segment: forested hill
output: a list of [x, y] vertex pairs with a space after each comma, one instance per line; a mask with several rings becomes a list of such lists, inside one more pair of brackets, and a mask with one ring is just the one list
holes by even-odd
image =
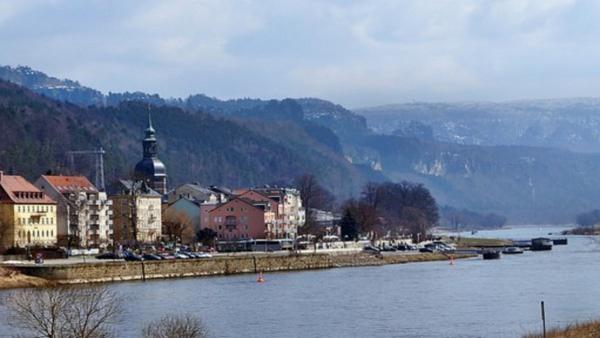
[[[87, 149], [101, 144], [108, 149], [109, 178], [124, 175], [140, 157], [140, 140], [146, 121], [146, 104], [151, 104], [161, 146], [161, 157], [167, 164], [172, 185], [195, 180], [204, 184], [251, 185], [277, 182], [283, 184], [304, 173], [312, 173], [340, 198], [356, 192], [366, 180], [382, 180], [423, 182], [440, 204], [485, 214], [492, 213], [507, 216], [510, 223], [553, 223], [572, 222], [576, 214], [600, 207], [600, 155], [574, 152], [557, 148], [524, 146], [519, 144], [493, 145], [512, 135], [503, 128], [519, 133], [519, 124], [503, 123], [517, 118], [491, 120], [486, 112], [450, 108], [448, 113], [442, 104], [439, 113], [432, 111], [424, 115], [445, 121], [442, 125], [461, 131], [462, 121], [486, 126], [483, 136], [494, 138], [490, 145], [473, 144], [467, 139], [440, 139], [438, 130], [419, 119], [418, 113], [388, 121], [389, 126], [394, 126], [393, 121], [399, 121], [403, 127], [383, 134], [369, 129], [365, 118], [331, 102], [313, 98], [276, 100], [248, 99], [221, 100], [200, 94], [183, 99], [165, 99], [155, 94], [138, 93], [104, 94], [70, 80], [60, 80], [26, 68], [0, 67], [0, 77], [23, 85], [40, 94], [76, 104], [60, 103], [4, 83], [4, 104], [1, 117], [12, 124], [0, 127], [7, 140], [0, 145], [0, 169], [12, 168], [30, 175], [36, 175], [50, 168], [58, 171], [64, 163], [64, 151], [71, 149]], [[566, 129], [560, 129], [551, 138], [555, 140], [570, 140], [582, 146], [577, 133], [571, 134], [568, 120], [576, 119], [581, 126], [595, 108], [594, 99], [583, 105], [571, 104], [567, 99], [563, 110], [551, 102], [545, 107], [540, 101], [529, 105], [541, 112], [528, 114], [546, 121], [549, 115], [560, 128], [563, 115]], [[532, 128], [526, 135], [540, 135], [540, 144], [545, 144], [546, 128]], [[424, 106], [435, 110], [436, 104]], [[588, 129], [595, 130], [594, 123]]]
[[[167, 166], [171, 185], [194, 181], [204, 184], [214, 184], [234, 186], [247, 186], [274, 183], [289, 183], [297, 176], [307, 173], [313, 174], [338, 196], [347, 196], [355, 191], [366, 181], [377, 178], [369, 169], [350, 164], [340, 152], [337, 137], [326, 130], [321, 133], [284, 120], [274, 120], [268, 125], [246, 121], [245, 125], [199, 112], [191, 113], [176, 107], [162, 106], [150, 106], [160, 146], [160, 157]], [[63, 102], [57, 102], [34, 93], [28, 89], [0, 80], [0, 119], [6, 123], [0, 124], [0, 170], [22, 174], [33, 180], [50, 169], [57, 174], [69, 172], [65, 151], [90, 149], [102, 146], [107, 150], [106, 161], [107, 180], [112, 180], [129, 175], [132, 167], [141, 157], [141, 139], [146, 126], [148, 105], [140, 102], [124, 102], [114, 106], [96, 106], [86, 108]], [[86, 166], [84, 162], [78, 161], [80, 169]], [[86, 175], [93, 177], [92, 173], [82, 169]]]

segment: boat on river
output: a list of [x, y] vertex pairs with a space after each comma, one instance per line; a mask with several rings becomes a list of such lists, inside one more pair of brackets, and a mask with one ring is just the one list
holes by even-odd
[[498, 250], [487, 249], [482, 252], [483, 258], [485, 260], [500, 259], [500, 251]]
[[555, 245], [567, 245], [568, 243], [568, 241], [566, 237], [564, 238], [556, 238], [552, 240], [554, 246]]
[[502, 254], [521, 254], [525, 251], [524, 250], [518, 247], [514, 247], [514, 246], [512, 247], [508, 247], [502, 250]]
[[530, 250], [533, 251], [545, 251], [552, 250], [553, 243], [551, 239], [547, 238], [539, 237], [541, 238], [535, 238], [531, 240], [531, 245]]

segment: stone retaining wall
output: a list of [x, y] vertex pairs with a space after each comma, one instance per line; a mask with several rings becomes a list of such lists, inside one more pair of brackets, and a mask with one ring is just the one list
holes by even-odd
[[38, 277], [60, 283], [77, 283], [102, 282], [162, 278], [174, 278], [194, 276], [225, 275], [232, 274], [300, 270], [332, 268], [337, 267], [367, 266], [438, 260], [447, 260], [445, 255], [428, 253], [405, 255], [385, 255], [381, 257], [363, 253], [343, 254], [335, 255], [318, 253], [316, 254], [288, 255], [254, 255], [198, 259], [134, 262], [112, 261], [96, 263], [83, 263], [60, 265], [53, 265], [49, 263], [37, 266], [12, 266], [11, 268], [27, 275]]

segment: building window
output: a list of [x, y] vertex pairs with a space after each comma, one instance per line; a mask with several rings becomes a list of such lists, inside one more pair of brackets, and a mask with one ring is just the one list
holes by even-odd
[[226, 216], [225, 220], [225, 224], [227, 228], [231, 231], [232, 229], [236, 228], [237, 224], [237, 218], [234, 216]]

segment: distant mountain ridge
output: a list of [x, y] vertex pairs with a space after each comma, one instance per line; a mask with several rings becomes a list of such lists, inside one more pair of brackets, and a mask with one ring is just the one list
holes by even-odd
[[[289, 183], [293, 176], [306, 172], [314, 174], [339, 197], [357, 196], [361, 185], [368, 180], [416, 181], [426, 184], [440, 204], [483, 213], [494, 213], [507, 216], [512, 223], [554, 223], [571, 222], [576, 214], [600, 207], [600, 155], [567, 151], [570, 147], [593, 150], [595, 146], [595, 101], [577, 99], [558, 102], [534, 101], [514, 102], [509, 105], [492, 103], [437, 104], [421, 103], [402, 105], [399, 116], [391, 107], [359, 110], [362, 116], [334, 103], [314, 98], [274, 100], [248, 99], [221, 100], [201, 94], [191, 95], [185, 99], [165, 99], [156, 94], [136, 93], [111, 93], [85, 101], [95, 91], [67, 79], [69, 87], [22, 68], [12, 79], [49, 98], [74, 103], [79, 107], [42, 98], [24, 100], [28, 112], [41, 101], [60, 107], [58, 116], [71, 116], [74, 126], [80, 124], [87, 134], [76, 136], [89, 144], [107, 144], [120, 159], [112, 159], [114, 175], [121, 174], [139, 155], [139, 143], [147, 102], [151, 106], [165, 138], [161, 140], [162, 158], [170, 168], [171, 183], [195, 180], [208, 184], [248, 185], [275, 182]], [[32, 149], [43, 154], [44, 162], [18, 154], [31, 154], [32, 138], [23, 138], [28, 128], [45, 128], [42, 120], [30, 120], [17, 128], [22, 134], [7, 136], [16, 149], [10, 157], [4, 157], [0, 148], [0, 163], [33, 163], [39, 172], [49, 164], [60, 162], [60, 147], [50, 146], [50, 153], [38, 144]], [[21, 108], [15, 103], [15, 109], [2, 112], [9, 121]], [[34, 94], [22, 89], [28, 98]], [[528, 106], [528, 114], [520, 113]], [[561, 145], [552, 149], [548, 144]], [[24, 168], [28, 172], [36, 172], [31, 168]]]
[[[97, 90], [83, 86], [76, 81], [51, 77], [42, 72], [23, 66], [14, 67], [8, 66], [0, 66], [0, 79], [8, 81], [28, 88], [35, 92], [56, 100], [70, 102], [82, 106], [116, 106], [124, 102], [139, 101], [158, 106], [162, 105], [173, 106], [192, 111], [200, 111], [219, 116], [243, 116], [247, 117], [253, 112], [259, 111], [270, 104], [274, 104], [277, 100], [267, 100], [247, 98], [226, 100], [222, 100], [202, 94], [193, 94], [184, 99], [178, 98], [163, 98], [158, 95], [139, 92], [111, 93], [105, 94]], [[327, 101], [314, 98], [302, 98], [294, 100], [302, 106], [303, 110], [298, 118], [314, 122], [338, 132], [343, 132], [349, 128], [366, 129], [366, 119], [340, 106]]]
[[358, 109], [354, 111], [366, 117], [370, 128], [384, 134], [403, 133], [409, 123], [417, 123], [432, 130], [435, 139], [439, 141], [463, 144], [488, 145], [523, 145], [561, 148], [581, 152], [600, 152], [600, 98], [571, 98], [567, 99], [525, 100], [502, 102], [424, 103], [418, 102]]

